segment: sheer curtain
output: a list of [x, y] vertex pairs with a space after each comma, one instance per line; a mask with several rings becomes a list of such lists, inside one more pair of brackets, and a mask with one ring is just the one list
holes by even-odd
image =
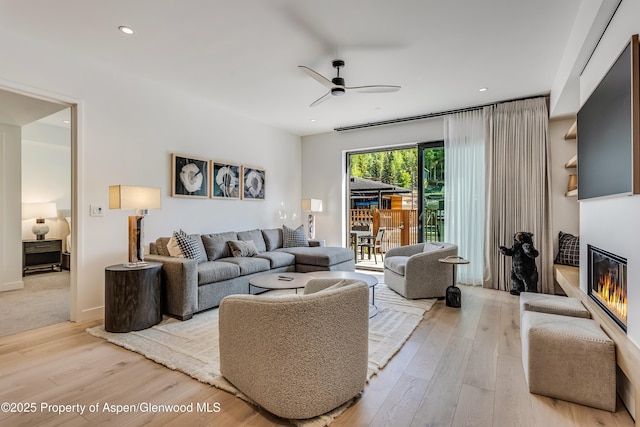
[[511, 289], [511, 258], [503, 256], [498, 251], [498, 245], [512, 246], [514, 232], [529, 231], [533, 233], [534, 244], [540, 253], [537, 262], [539, 275], [538, 290], [545, 293], [553, 293], [554, 288], [552, 272], [553, 258], [551, 223], [549, 154], [548, 139], [548, 115], [545, 97], [505, 103], [485, 108], [487, 120], [487, 161], [485, 263], [486, 267], [484, 287], [505, 290]]
[[458, 283], [477, 285], [483, 285], [483, 261], [485, 210], [485, 124], [483, 110], [474, 110], [444, 116], [445, 179], [445, 241], [457, 244], [459, 248], [458, 254], [469, 261], [469, 264], [459, 266], [457, 270]]

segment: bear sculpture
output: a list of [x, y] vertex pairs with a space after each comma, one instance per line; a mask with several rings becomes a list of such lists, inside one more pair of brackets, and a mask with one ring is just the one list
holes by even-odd
[[538, 273], [535, 260], [539, 253], [534, 247], [532, 236], [534, 235], [529, 232], [518, 232], [514, 234], [514, 241], [511, 249], [500, 245], [499, 250], [503, 255], [512, 257], [512, 269], [511, 273], [512, 285], [510, 292], [513, 295], [519, 295], [523, 291], [536, 293], [538, 291], [537, 287], [538, 281]]

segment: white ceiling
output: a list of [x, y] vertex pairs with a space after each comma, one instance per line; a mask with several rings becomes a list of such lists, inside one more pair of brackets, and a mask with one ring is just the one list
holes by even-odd
[[[42, 40], [118, 70], [134, 73], [204, 97], [225, 108], [295, 134], [306, 135], [325, 132], [337, 127], [426, 114], [550, 92], [581, 4], [592, 0], [269, 0], [222, 1], [218, 0], [0, 0], [0, 26]], [[376, 94], [346, 93], [310, 109], [309, 104], [327, 92], [325, 88], [298, 69], [297, 65], [306, 65], [331, 79], [334, 75], [331, 60], [341, 58], [347, 65], [340, 73], [348, 85], [388, 84], [403, 86], [399, 92]], [[121, 24], [135, 28], [136, 34], [128, 37], [116, 30]], [[487, 92], [478, 92], [480, 87], [489, 87]]]

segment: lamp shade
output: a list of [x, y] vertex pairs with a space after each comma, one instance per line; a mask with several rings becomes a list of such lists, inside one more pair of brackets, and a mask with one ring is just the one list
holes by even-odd
[[22, 219], [43, 218], [53, 218], [57, 217], [57, 210], [56, 203], [22, 203]]
[[303, 199], [302, 202], [302, 211], [317, 212], [322, 212], [322, 200], [318, 199]]
[[121, 185], [109, 186], [109, 209], [115, 209], [132, 210], [139, 209], [161, 209], [161, 189], [157, 187], [127, 186]]

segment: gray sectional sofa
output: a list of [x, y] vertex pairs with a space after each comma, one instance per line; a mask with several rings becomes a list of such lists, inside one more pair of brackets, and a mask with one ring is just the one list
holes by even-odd
[[[283, 247], [282, 229], [269, 229], [192, 235], [200, 249], [201, 255], [199, 259], [171, 257], [167, 245], [171, 237], [162, 237], [150, 244], [150, 254], [145, 257], [146, 261], [162, 262], [163, 304], [165, 313], [183, 320], [189, 319], [195, 313], [218, 306], [224, 297], [233, 294], [247, 294], [249, 290], [249, 280], [259, 274], [287, 272], [336, 271], [354, 271], [355, 267], [352, 250], [346, 248], [321, 246], [317, 241], [309, 241], [310, 247]], [[227, 242], [236, 241], [254, 241], [258, 254], [248, 257], [234, 257]], [[260, 289], [251, 287], [251, 293], [259, 293]]]

